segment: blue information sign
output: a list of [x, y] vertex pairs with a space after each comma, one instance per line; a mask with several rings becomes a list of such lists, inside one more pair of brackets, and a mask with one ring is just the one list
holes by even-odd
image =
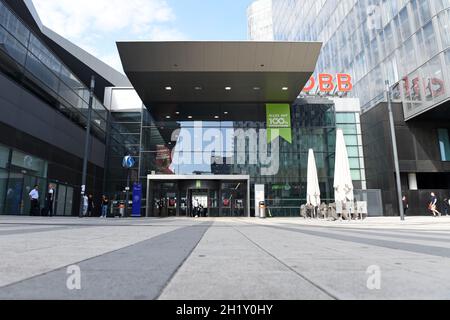
[[134, 183], [133, 188], [133, 196], [132, 213], [132, 217], [141, 217], [141, 212], [142, 192], [142, 184], [136, 183]]

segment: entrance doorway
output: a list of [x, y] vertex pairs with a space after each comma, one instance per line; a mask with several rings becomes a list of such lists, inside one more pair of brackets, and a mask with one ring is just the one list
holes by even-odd
[[[186, 216], [189, 217], [195, 216], [194, 211], [194, 200], [206, 210], [202, 212], [202, 216], [215, 217], [250, 217], [250, 176], [222, 175], [149, 175], [147, 185], [147, 208], [146, 212], [148, 217]], [[168, 202], [174, 205], [167, 205]]]
[[[190, 211], [190, 215], [191, 217], [196, 216], [196, 215], [205, 217], [208, 216], [209, 211], [210, 207], [209, 194], [208, 190], [203, 190], [199, 189], [197, 190], [193, 189], [195, 190], [189, 190], [189, 194]], [[197, 204], [197, 210], [199, 210], [197, 213], [195, 207]]]

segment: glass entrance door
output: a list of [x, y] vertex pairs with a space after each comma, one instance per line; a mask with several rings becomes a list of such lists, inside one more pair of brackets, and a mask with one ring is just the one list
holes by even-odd
[[[208, 215], [209, 207], [210, 209], [209, 202], [209, 191], [207, 190], [190, 190], [191, 196], [190, 195], [191, 211], [191, 216], [196, 216], [196, 215], [205, 217]], [[197, 205], [197, 209], [195, 208]]]

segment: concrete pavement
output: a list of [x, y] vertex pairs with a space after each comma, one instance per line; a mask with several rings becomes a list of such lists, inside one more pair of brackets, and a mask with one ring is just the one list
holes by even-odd
[[[218, 300], [289, 299], [321, 300], [326, 299], [450, 299], [450, 218], [412, 217], [403, 222], [396, 218], [371, 218], [364, 221], [336, 222], [284, 218], [263, 220], [242, 218], [194, 219], [178, 218], [156, 219], [107, 219], [0, 217], [0, 299], [214, 299]], [[67, 266], [77, 265], [81, 272], [81, 290], [69, 290], [66, 284], [68, 277]], [[374, 283], [380, 285], [379, 289], [372, 287]]]

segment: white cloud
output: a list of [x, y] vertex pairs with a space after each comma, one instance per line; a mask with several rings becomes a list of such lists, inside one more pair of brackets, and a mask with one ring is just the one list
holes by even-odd
[[165, 0], [32, 0], [43, 23], [48, 27], [118, 70], [122, 72], [122, 68], [115, 44], [116, 40], [177, 40], [186, 39], [185, 35], [171, 25], [176, 19], [172, 9]]
[[47, 26], [66, 37], [79, 37], [94, 30], [98, 32], [116, 32], [125, 30], [130, 33], [135, 34], [141, 34], [147, 32], [151, 29], [152, 24], [173, 21], [175, 17], [174, 13], [165, 0], [76, 0], [34, 0], [35, 7], [39, 13], [41, 18]]

